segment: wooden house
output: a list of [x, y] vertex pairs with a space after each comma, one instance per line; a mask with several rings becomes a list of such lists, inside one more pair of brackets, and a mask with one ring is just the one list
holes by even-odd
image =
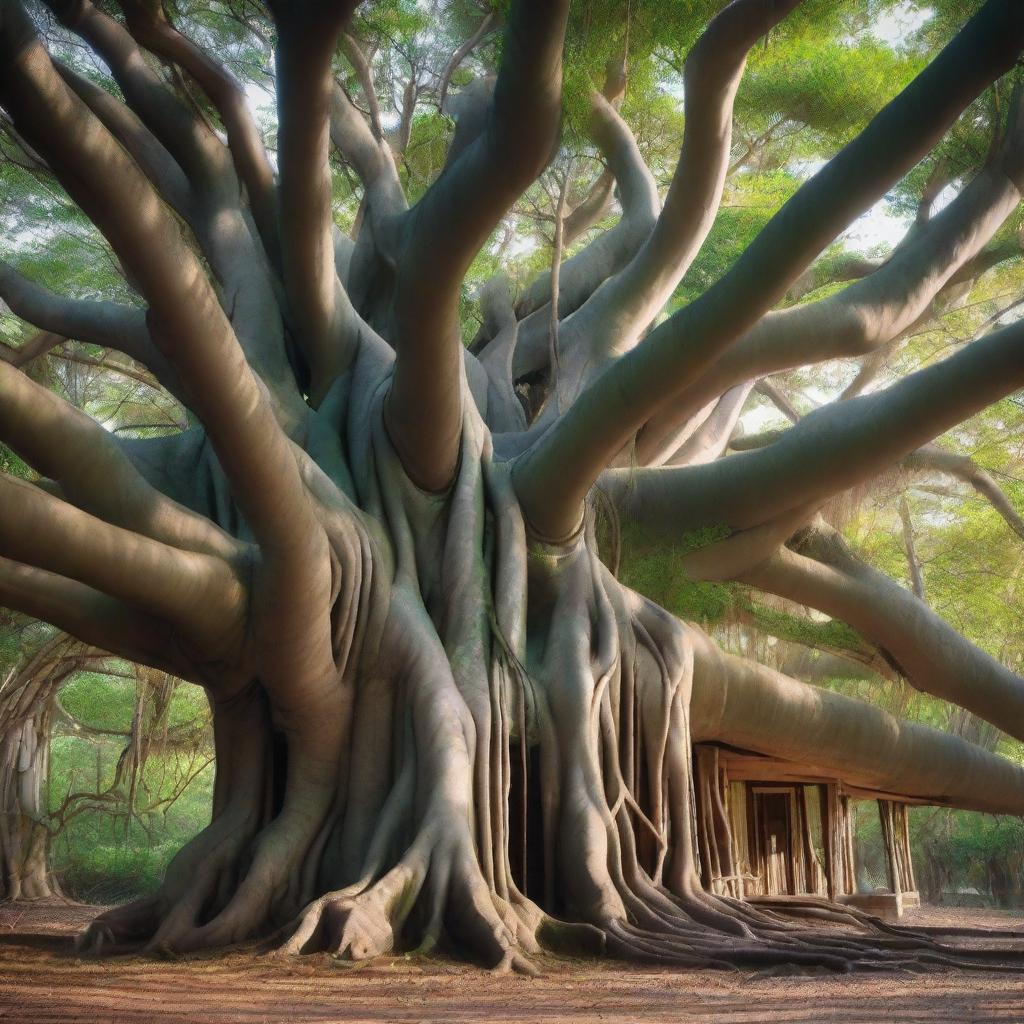
[[[710, 891], [756, 902], [786, 902], [814, 897], [856, 906], [890, 920], [898, 918], [905, 908], [919, 905], [910, 846], [907, 809], [913, 798], [859, 788], [846, 779], [814, 765], [797, 763], [713, 744], [695, 744], [694, 775], [697, 800], [699, 859], [703, 882]], [[883, 885], [858, 887], [852, 802], [860, 800], [877, 801], [886, 867]]]

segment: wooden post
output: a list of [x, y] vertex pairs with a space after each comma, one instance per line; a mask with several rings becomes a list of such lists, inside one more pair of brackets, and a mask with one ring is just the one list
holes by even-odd
[[893, 805], [891, 801], [885, 800], [877, 800], [883, 840], [885, 845], [886, 855], [890, 885], [890, 891], [897, 895], [901, 892], [901, 883], [893, 817]]

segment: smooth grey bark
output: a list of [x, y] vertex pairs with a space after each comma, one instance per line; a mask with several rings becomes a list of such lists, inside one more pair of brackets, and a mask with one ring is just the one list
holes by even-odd
[[820, 525], [802, 537], [793, 550], [783, 547], [773, 557], [741, 577], [759, 588], [818, 609], [847, 622], [883, 649], [913, 687], [963, 707], [1017, 738], [1024, 736], [1024, 679], [961, 636], [919, 598], [855, 556], [835, 532]]
[[639, 458], [646, 463], [665, 432], [728, 387], [785, 369], [838, 358], [866, 356], [901, 336], [924, 317], [938, 294], [970, 265], [1020, 203], [1024, 178], [1024, 106], [1016, 96], [1000, 151], [942, 212], [908, 237], [883, 265], [840, 292], [819, 301], [770, 312], [714, 362], [712, 366], [642, 428], [637, 440]]
[[728, 655], [704, 638], [694, 647], [700, 682], [694, 689], [692, 730], [695, 741], [716, 741], [837, 772], [852, 784], [879, 791], [914, 796], [925, 801], [992, 813], [1020, 815], [1024, 810], [1023, 769], [1006, 759], [985, 751], [951, 734], [916, 723], [900, 722], [885, 711], [822, 688], [802, 684], [768, 668]]
[[56, 694], [62, 684], [75, 672], [88, 665], [93, 653], [67, 635], [57, 634], [15, 668], [0, 686], [0, 899], [19, 900], [45, 899], [61, 895], [61, 889], [50, 868], [49, 858], [50, 834], [48, 823], [49, 752]]
[[1015, 62], [1024, 38], [1024, 9], [1006, 0], [987, 4], [929, 66], [851, 142], [788, 201], [724, 277], [696, 301], [666, 320], [587, 389], [557, 425], [521, 460], [516, 472], [517, 488], [531, 523], [542, 537], [566, 537], [579, 526], [581, 503], [597, 476], [656, 409], [688, 385], [780, 299], [795, 279], [836, 235], [933, 147], [968, 103]]
[[[0, 361], [0, 435], [46, 478], [39, 486], [0, 476], [0, 500], [19, 514], [0, 518], [0, 600], [119, 654], [169, 669], [207, 688], [213, 710], [217, 768], [212, 823], [177, 855], [156, 895], [100, 916], [83, 938], [86, 944], [184, 952], [237, 942], [289, 924], [288, 952], [325, 949], [357, 959], [454, 938], [492, 966], [526, 970], [539, 948], [579, 949], [692, 966], [793, 963], [820, 966], [951, 964], [950, 950], [882, 935], [807, 935], [754, 908], [729, 903], [701, 889], [695, 856], [691, 738], [696, 725], [728, 742], [818, 756], [814, 726], [832, 741], [828, 757], [863, 764], [871, 742], [884, 742], [895, 766], [869, 778], [941, 799], [967, 798], [948, 781], [958, 769], [1006, 809], [1021, 792], [1019, 770], [853, 703], [819, 701], [803, 686], [711, 652], [702, 634], [621, 584], [600, 560], [596, 516], [576, 517], [596, 472], [619, 453], [604, 434], [547, 477], [494, 457], [502, 423], [521, 434], [512, 374], [519, 324], [510, 296], [495, 281], [486, 315], [495, 335], [479, 361], [462, 350], [456, 310], [465, 271], [489, 233], [546, 165], [557, 141], [566, 3], [514, 2], [493, 97], [460, 127], [444, 172], [416, 205], [406, 210], [379, 139], [337, 91], [329, 70], [345, 4], [272, 5], [279, 31], [281, 173], [277, 185], [284, 280], [278, 281], [272, 243], [240, 184], [254, 168], [244, 125], [225, 146], [150, 71], [138, 39], [185, 67], [197, 57], [184, 40], [143, 19], [128, 31], [88, 3], [55, 5], [112, 68], [137, 119], [181, 169], [192, 193], [193, 251], [152, 178], [167, 170], [162, 153], [123, 110], [82, 99], [54, 69], [17, 0], [0, 0], [0, 105], [108, 240], [147, 304], [148, 334], [177, 375], [199, 426], [169, 440], [117, 443], [81, 414]], [[738, 532], [685, 563], [706, 575], [756, 571], [828, 495], [989, 401], [1021, 373], [1010, 328], [883, 394], [810, 417], [764, 453], [663, 471], [652, 511], [670, 535], [682, 522], [667, 498], [693, 480], [719, 490], [690, 497], [682, 519], [744, 492], [724, 465], [753, 466], [760, 511], [728, 508]], [[1024, 48], [1024, 20], [1006, 0], [992, 0], [957, 40], [768, 230], [726, 287], [690, 316], [697, 349], [713, 355], [758, 318], [837, 231], [939, 138], [955, 115]], [[713, 102], [693, 114], [678, 187], [633, 270], [660, 288], [694, 255], [721, 190], [731, 98], [746, 49], [789, 5], [739, 0], [714, 21], [692, 64]], [[628, 399], [677, 391], [695, 366], [678, 346], [679, 319], [661, 332], [636, 379], [609, 372], [612, 421]], [[333, 108], [336, 142], [364, 178], [368, 207], [353, 252], [336, 243], [330, 217], [327, 141]], [[693, 423], [691, 462], [721, 452], [748, 388], [746, 380]], [[608, 430], [626, 441], [653, 412], [648, 404]], [[816, 482], [795, 479], [788, 450], [823, 466]], [[821, 423], [841, 426], [837, 470], [823, 449]], [[630, 392], [664, 358], [667, 377], [650, 394]], [[576, 406], [553, 429], [558, 448], [579, 426]], [[538, 508], [569, 528], [543, 541]], [[217, 290], [199, 256], [231, 273]], [[763, 737], [761, 705], [772, 707], [774, 737]], [[880, 442], [881, 428], [909, 419], [911, 426]], [[620, 501], [634, 482], [611, 473]], [[742, 694], [716, 713], [714, 696]]]
[[723, 524], [734, 530], [751, 529], [799, 507], [816, 504], [872, 477], [913, 452], [945, 430], [1024, 384], [1024, 323], [1014, 323], [973, 342], [950, 357], [906, 377], [886, 390], [818, 408], [769, 445], [701, 466], [630, 471], [610, 470], [602, 476], [602, 487], [647, 529], [666, 537], [683, 530]]

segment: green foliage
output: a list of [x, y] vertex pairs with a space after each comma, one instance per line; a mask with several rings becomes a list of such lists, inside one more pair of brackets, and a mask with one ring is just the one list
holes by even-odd
[[28, 465], [22, 460], [18, 454], [4, 444], [0, 443], [0, 472], [23, 479], [31, 479], [34, 475]]
[[134, 680], [121, 679], [98, 672], [83, 672], [75, 676], [61, 691], [60, 700], [65, 710], [87, 728], [127, 733], [130, 728], [135, 706], [136, 685]]
[[838, 619], [828, 619], [817, 621], [756, 602], [743, 594], [737, 594], [736, 604], [745, 611], [758, 628], [777, 638], [811, 647], [853, 651], [863, 647], [863, 640], [856, 630]]
[[[82, 900], [111, 903], [135, 897], [156, 888], [172, 855], [209, 822], [213, 784], [212, 741], [206, 697], [199, 687], [181, 684], [174, 689], [164, 715], [154, 718], [154, 691], [138, 688], [136, 681], [107, 674], [125, 666], [112, 661], [104, 671], [78, 673], [61, 691], [56, 733], [51, 740], [49, 788], [50, 827], [58, 833], [52, 845], [52, 862], [66, 890]], [[130, 735], [140, 693], [144, 696], [141, 738], [149, 753], [133, 784], [124, 760], [132, 742]]]
[[788, 38], [754, 51], [749, 62], [749, 69], [737, 99], [737, 113], [765, 132], [780, 122], [798, 122], [810, 130], [801, 133], [798, 148], [808, 155], [823, 148], [836, 149], [852, 139], [867, 123], [877, 111], [917, 74], [924, 62], [920, 56], [906, 56], [868, 38], [851, 43], [823, 31], [818, 25], [805, 25], [803, 32], [787, 32]]
[[955, 904], [978, 902], [969, 892], [976, 889], [984, 903], [990, 900], [999, 906], [1024, 907], [1024, 821], [1018, 818], [986, 815], [940, 808], [915, 807], [910, 809], [909, 823], [918, 884], [926, 898]]
[[684, 534], [677, 543], [669, 546], [646, 536], [632, 523], [621, 531], [622, 556], [619, 569], [619, 578], [623, 583], [685, 619], [707, 624], [721, 621], [731, 609], [733, 585], [690, 579], [682, 565], [682, 557], [726, 538], [730, 532], [726, 526], [712, 526]]
[[765, 172], [745, 171], [735, 177], [723, 199], [723, 204], [711, 232], [676, 292], [672, 302], [673, 308], [687, 304], [701, 295], [727, 271], [760, 232], [781, 205], [789, 199], [801, 184], [801, 179], [787, 169]]
[[[168, 863], [181, 846], [209, 822], [214, 770], [210, 767], [197, 777], [174, 804], [142, 817], [127, 818], [98, 803], [69, 821], [52, 845], [52, 864], [66, 891], [85, 902], [118, 902], [140, 896], [157, 888]], [[120, 742], [103, 742], [72, 736], [57, 736], [51, 743], [51, 809], [55, 809], [67, 793], [84, 789], [95, 793], [110, 785], [121, 748]], [[170, 796], [169, 765], [155, 757], [146, 770], [148, 781], [158, 795]], [[100, 786], [95, 785], [97, 769], [100, 777]], [[158, 786], [165, 775], [162, 793]]]

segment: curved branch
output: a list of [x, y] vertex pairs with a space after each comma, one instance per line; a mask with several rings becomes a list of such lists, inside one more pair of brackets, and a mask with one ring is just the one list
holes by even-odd
[[721, 391], [740, 382], [793, 367], [844, 357], [869, 355], [900, 336], [928, 315], [936, 296], [976, 262], [988, 242], [1018, 206], [1024, 189], [1024, 105], [1016, 98], [1001, 151], [941, 213], [916, 230], [878, 270], [822, 301], [768, 313], [691, 385], [646, 424], [637, 437], [638, 459], [645, 463], [668, 430]]
[[348, 331], [347, 302], [335, 269], [329, 142], [330, 113], [334, 88], [332, 60], [342, 28], [359, 0], [345, 0], [341, 3], [287, 4], [280, 1], [271, 5], [279, 32], [275, 56], [279, 126], [278, 152], [282, 267], [287, 300], [296, 340], [308, 364], [310, 376], [309, 394], [314, 405], [318, 405], [335, 379], [353, 358], [356, 338]]
[[441, 74], [438, 89], [438, 107], [443, 110], [452, 75], [469, 55], [480, 43], [486, 35], [497, 27], [499, 20], [498, 13], [489, 10], [482, 19], [474, 33], [457, 48]]
[[869, 259], [857, 253], [844, 252], [834, 256], [825, 257], [811, 265], [794, 283], [784, 297], [788, 303], [797, 303], [807, 295], [822, 287], [836, 283], [856, 281], [873, 274], [884, 265], [885, 259]]
[[[7, 264], [0, 260], [0, 296], [15, 315], [57, 338], [56, 344], [67, 338], [119, 351], [147, 367], [164, 387], [177, 396], [181, 394], [180, 384], [172, 366], [153, 344], [147, 327], [145, 311], [111, 302], [66, 298], [23, 276]], [[12, 364], [18, 366], [42, 353], [37, 348], [25, 353]]]
[[218, 192], [226, 186], [225, 171], [229, 170], [226, 150], [213, 132], [168, 89], [146, 60], [134, 38], [121, 24], [100, 10], [89, 0], [45, 0], [46, 4], [63, 23], [88, 43], [109, 67], [128, 104], [179, 163], [190, 181], [200, 189]]
[[0, 363], [0, 437], [42, 476], [55, 480], [68, 502], [106, 522], [176, 548], [236, 561], [244, 547], [207, 520], [171, 501], [150, 485], [132, 465], [110, 433], [79, 410], [8, 365]]
[[989, 84], [1012, 67], [1024, 45], [1024, 8], [1014, 0], [990, 0], [938, 57], [851, 142], [785, 204], [729, 271], [700, 298], [654, 329], [642, 344], [625, 355], [599, 377], [515, 467], [516, 488], [532, 528], [543, 537], [565, 538], [579, 526], [583, 500], [595, 479], [654, 412], [689, 385], [775, 304], [814, 258], [839, 232], [883, 194], [938, 142], [966, 106]]
[[923, 725], [900, 721], [880, 708], [790, 678], [755, 663], [722, 652], [704, 635], [693, 629], [695, 656], [691, 725], [694, 741], [716, 741], [740, 748], [819, 767], [856, 786], [928, 802], [993, 813], [1024, 814], [1024, 768], [950, 734]]
[[482, 134], [488, 118], [495, 88], [496, 75], [488, 74], [471, 81], [456, 94], [448, 98], [444, 112], [455, 120], [455, 131], [447, 149], [445, 167], [452, 165], [473, 142]]
[[184, 217], [189, 214], [193, 196], [190, 183], [173, 156], [132, 110], [113, 95], [61, 63], [54, 62], [64, 80], [126, 149], [171, 207]]
[[78, 582], [0, 557], [0, 604], [51, 624], [90, 645], [137, 662], [173, 672], [184, 678], [190, 678], [191, 668], [183, 661], [179, 662], [170, 657], [167, 641], [168, 624], [125, 603]]
[[26, 343], [20, 347], [11, 346], [4, 342], [0, 342], [0, 360], [18, 369], [25, 367], [35, 359], [47, 354], [65, 342], [64, 336], [43, 330], [37, 333]]
[[709, 25], [686, 59], [684, 74], [684, 137], [679, 162], [654, 231], [627, 267], [600, 288], [577, 315], [572, 329], [581, 333], [596, 361], [630, 350], [672, 294], [699, 251], [714, 223], [727, 175], [731, 143], [733, 106], [750, 48], [802, 0], [734, 0]]
[[63, 186], [107, 238], [150, 305], [147, 317], [153, 342], [176, 368], [194, 410], [205, 425], [235, 495], [257, 540], [268, 550], [306, 553], [320, 535], [288, 441], [278, 426], [266, 394], [247, 363], [231, 327], [196, 257], [182, 240], [177, 225], [139, 169], [57, 74], [18, 0], [4, 0], [0, 13], [0, 103], [9, 111], [19, 132], [50, 162]]
[[820, 523], [800, 537], [799, 551], [782, 548], [768, 560], [742, 576], [742, 580], [758, 588], [814, 608], [841, 619], [882, 648], [914, 688], [965, 708], [1016, 738], [1024, 740], [1024, 680], [959, 634], [911, 592], [854, 556], [837, 533]]
[[178, 65], [191, 76], [211, 101], [219, 114], [226, 130], [228, 146], [239, 178], [245, 186], [258, 230], [272, 264], [280, 265], [277, 205], [273, 170], [258, 129], [247, 106], [241, 85], [223, 65], [172, 26], [167, 20], [162, 3], [143, 0], [119, 0], [130, 32], [140, 44], [164, 59]]
[[404, 216], [402, 260], [399, 264], [393, 304], [393, 335], [397, 358], [386, 410], [387, 427], [407, 473], [421, 486], [441, 491], [451, 481], [459, 455], [462, 415], [462, 347], [458, 323], [459, 294], [465, 272], [496, 224], [547, 164], [557, 141], [561, 108], [561, 57], [568, 7], [568, 0], [516, 0], [510, 15], [494, 97], [484, 131], [442, 173], [418, 204]]
[[88, 343], [116, 349], [136, 358], [135, 353], [143, 351], [149, 344], [145, 321], [145, 311], [107, 301], [84, 300], [64, 297], [25, 277], [7, 263], [0, 261], [0, 297], [15, 315], [40, 329]]
[[699, 465], [713, 461], [724, 454], [753, 386], [750, 382], [735, 386], [723, 394], [708, 417], [700, 426], [667, 460], [670, 465]]
[[235, 570], [219, 557], [179, 550], [104, 522], [26, 482], [0, 474], [0, 500], [7, 511], [0, 522], [0, 556], [74, 580], [167, 621], [219, 654], [237, 624], [247, 596]]
[[[558, 311], [561, 320], [578, 310], [604, 281], [621, 270], [650, 236], [657, 221], [660, 205], [656, 182], [641, 154], [631, 130], [608, 99], [600, 93], [593, 93], [590, 132], [608, 165], [617, 187], [623, 215], [615, 226], [599, 235], [578, 253], [565, 262], [560, 271]], [[538, 276], [516, 305], [517, 316], [521, 319], [520, 336], [515, 355], [514, 373], [517, 377], [541, 369], [548, 362], [547, 329], [551, 296], [551, 274], [546, 272]]]
[[[107, 62], [128, 104], [145, 126], [141, 131], [116, 98], [99, 95], [94, 88], [83, 87], [79, 95], [132, 156], [190, 228], [224, 289], [225, 306], [232, 309], [241, 341], [254, 368], [268, 384], [282, 421], [292, 425], [302, 417], [301, 400], [286, 358], [281, 317], [269, 263], [263, 246], [254, 241], [256, 230], [242, 209], [238, 180], [229, 151], [210, 127], [172, 92], [153, 69], [144, 51], [126, 29], [87, 0], [49, 0], [51, 8]], [[144, 133], [148, 130], [181, 167], [171, 170]], [[72, 87], [79, 91], [79, 83], [71, 79]]]
[[372, 211], [380, 218], [405, 212], [407, 205], [390, 148], [383, 139], [376, 137], [363, 117], [341, 87], [336, 83], [332, 87], [329, 128], [331, 141], [344, 160], [352, 165], [362, 184]]
[[619, 469], [602, 476], [602, 486], [625, 503], [625, 508], [653, 531], [669, 537], [681, 530], [722, 523], [734, 529], [747, 529], [800, 506], [818, 503], [872, 477], [979, 410], [1024, 385], [1024, 322], [1017, 322], [988, 335], [945, 360], [910, 375], [888, 389], [818, 408], [769, 445], [703, 466], [642, 470], [633, 476]]
[[489, 383], [486, 422], [493, 433], [525, 430], [526, 422], [523, 407], [515, 391], [512, 369], [512, 359], [518, 335], [518, 327], [511, 299], [511, 284], [505, 276], [499, 273], [486, 282], [480, 292], [480, 305], [488, 335], [493, 339], [478, 358], [487, 375]]
[[944, 450], [935, 445], [925, 445], [906, 457], [902, 464], [904, 468], [922, 472], [937, 472], [952, 476], [968, 484], [983, 497], [988, 500], [1015, 533], [1024, 540], [1024, 519], [992, 476], [975, 462], [971, 457]]
[[357, 40], [349, 32], [342, 32], [341, 37], [341, 44], [346, 57], [356, 73], [363, 91], [368, 109], [370, 126], [375, 140], [382, 141], [384, 137], [379, 104], [371, 66]]

